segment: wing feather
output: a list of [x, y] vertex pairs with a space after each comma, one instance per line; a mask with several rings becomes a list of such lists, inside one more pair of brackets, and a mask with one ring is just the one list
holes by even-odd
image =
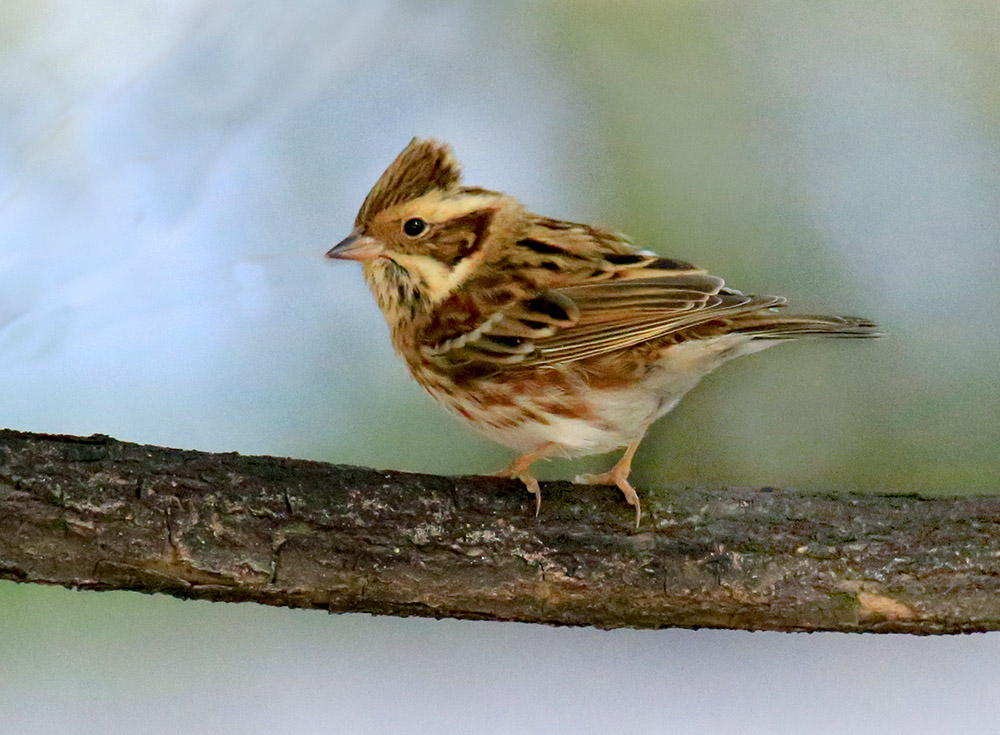
[[548, 290], [516, 302], [498, 311], [474, 330], [424, 349], [426, 357], [441, 367], [466, 365], [471, 362], [485, 362], [500, 366], [518, 367], [539, 366], [578, 361], [632, 347], [717, 319], [725, 319], [783, 304], [783, 298], [770, 296], [747, 296], [737, 291], [723, 290], [724, 280], [713, 275], [687, 273], [672, 276], [660, 275], [650, 278], [631, 278]]
[[[423, 357], [445, 370], [477, 363], [477, 372], [577, 362], [669, 337], [679, 332], [720, 319], [719, 332], [734, 328], [728, 320], [783, 305], [784, 300], [774, 296], [750, 296], [726, 287], [723, 280], [692, 264], [635, 248], [622, 235], [576, 223], [535, 217], [525, 234], [508, 248], [452, 301], [441, 306], [446, 312], [424, 332]], [[446, 317], [458, 313], [464, 315], [462, 325]], [[766, 312], [757, 321], [768, 322]]]

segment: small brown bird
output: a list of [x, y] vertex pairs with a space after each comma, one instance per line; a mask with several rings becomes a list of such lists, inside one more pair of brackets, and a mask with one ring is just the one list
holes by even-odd
[[782, 297], [747, 295], [725, 286], [723, 279], [689, 263], [635, 248], [624, 236], [592, 226], [548, 218], [528, 212], [516, 199], [496, 191], [461, 185], [460, 166], [447, 144], [414, 138], [382, 175], [363, 202], [350, 235], [327, 252], [327, 257], [362, 261], [365, 278], [390, 328], [392, 343], [418, 382], [437, 400], [491, 439], [522, 452], [501, 475], [520, 478], [541, 504], [540, 485], [529, 469], [534, 461], [551, 456], [581, 456], [626, 448], [621, 460], [607, 473], [577, 477], [577, 482], [618, 485], [640, 521], [640, 500], [628, 480], [633, 457], [650, 424], [671, 410], [704, 376], [728, 360], [801, 336], [874, 337], [875, 324], [862, 318], [783, 314], [776, 309], [786, 302]]

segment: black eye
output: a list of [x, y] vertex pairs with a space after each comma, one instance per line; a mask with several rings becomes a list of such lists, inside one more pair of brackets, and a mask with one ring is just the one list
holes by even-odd
[[411, 218], [406, 221], [403, 226], [403, 229], [406, 235], [412, 237], [416, 237], [423, 233], [426, 227], [426, 222], [419, 218]]

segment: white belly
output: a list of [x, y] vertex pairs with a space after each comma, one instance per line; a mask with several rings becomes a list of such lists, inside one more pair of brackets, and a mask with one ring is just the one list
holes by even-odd
[[[498, 427], [476, 422], [474, 426], [479, 432], [496, 441], [524, 453], [532, 450], [545, 443], [555, 443], [561, 451], [550, 453], [570, 457], [608, 452], [626, 445], [643, 434], [647, 426], [655, 417], [660, 401], [650, 392], [637, 389], [594, 392], [590, 398], [594, 418], [588, 420], [543, 413], [545, 421], [523, 421], [513, 426]], [[536, 410], [529, 398], [522, 398], [520, 403], [530, 410]]]
[[[557, 445], [561, 451], [550, 453], [568, 456], [580, 456], [611, 451], [625, 446], [642, 438], [651, 423], [674, 408], [683, 396], [697, 384], [701, 378], [729, 359], [761, 350], [777, 343], [733, 334], [712, 339], [684, 343], [668, 348], [642, 381], [631, 388], [608, 390], [587, 389], [592, 416], [587, 419], [566, 417], [546, 411], [540, 406], [545, 402], [532, 395], [516, 396], [514, 405], [493, 410], [488, 414], [468, 405], [463, 406], [465, 417], [478, 432], [499, 443], [526, 454], [547, 442]], [[445, 398], [441, 401], [457, 412], [458, 408]], [[524, 419], [524, 415], [535, 415], [538, 419]]]

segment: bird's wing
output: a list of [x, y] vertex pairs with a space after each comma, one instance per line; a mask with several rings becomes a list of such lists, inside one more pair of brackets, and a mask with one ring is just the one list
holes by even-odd
[[557, 293], [572, 300], [580, 312], [575, 325], [534, 341], [538, 353], [532, 360], [533, 365], [576, 361], [620, 350], [661, 338], [711, 322], [720, 321], [718, 334], [730, 331], [732, 318], [784, 304], [784, 299], [776, 296], [754, 296], [724, 288], [723, 279], [705, 273], [640, 278], [561, 288]]
[[[494, 312], [471, 328], [424, 346], [424, 357], [443, 368], [454, 367], [476, 363], [496, 366], [527, 367], [573, 362], [621, 350], [716, 320], [721, 320], [783, 304], [783, 298], [771, 296], [749, 296], [725, 287], [722, 279], [683, 263], [681, 268], [669, 268], [653, 256], [647, 275], [634, 266], [606, 278], [602, 275], [587, 282], [532, 293]], [[720, 334], [729, 329], [720, 324]]]

